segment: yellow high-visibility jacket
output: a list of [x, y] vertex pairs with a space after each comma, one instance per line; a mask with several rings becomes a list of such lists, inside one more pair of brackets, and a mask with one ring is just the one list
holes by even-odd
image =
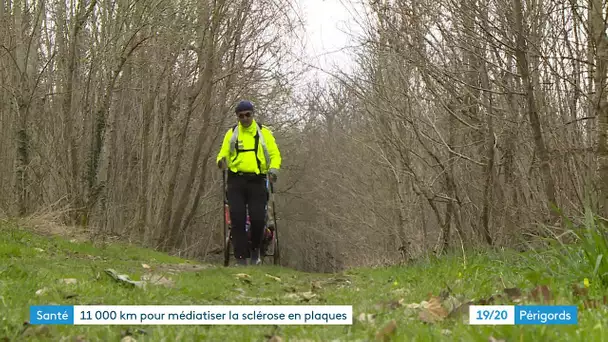
[[[241, 172], [261, 174], [267, 174], [269, 169], [280, 169], [282, 160], [279, 148], [272, 133], [267, 127], [260, 125], [253, 119], [252, 124], [247, 128], [243, 127], [240, 123], [227, 131], [224, 137], [222, 145], [216, 159], [216, 163], [225, 158], [229, 169], [234, 172]], [[256, 136], [257, 138], [257, 151], [255, 150], [256, 144]]]

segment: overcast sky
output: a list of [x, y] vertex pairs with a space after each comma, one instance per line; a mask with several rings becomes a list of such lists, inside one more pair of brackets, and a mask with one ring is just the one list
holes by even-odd
[[[303, 18], [306, 23], [308, 61], [318, 67], [326, 70], [331, 69], [335, 64], [339, 64], [341, 68], [350, 70], [352, 66], [352, 60], [343, 49], [354, 44], [350, 36], [353, 31], [359, 32], [355, 18], [356, 14], [353, 12], [353, 8], [360, 11], [359, 1], [343, 0], [298, 0], [300, 5], [300, 10], [303, 14]], [[321, 78], [327, 78], [328, 76], [322, 73], [318, 73]]]

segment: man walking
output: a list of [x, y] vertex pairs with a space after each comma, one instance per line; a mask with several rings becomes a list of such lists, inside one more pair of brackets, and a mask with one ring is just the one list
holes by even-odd
[[[272, 132], [267, 128], [257, 123], [254, 117], [255, 110], [253, 104], [249, 101], [242, 101], [234, 108], [239, 123], [225, 133], [223, 143], [216, 160], [219, 168], [228, 171], [227, 184], [227, 194], [232, 226], [232, 238], [237, 265], [247, 265], [247, 258], [251, 255], [251, 264], [260, 264], [260, 249], [262, 242], [265, 225], [266, 205], [268, 198], [266, 186], [266, 176], [272, 183], [276, 182], [281, 163], [281, 155]], [[251, 243], [251, 251], [249, 248], [248, 237], [245, 229], [246, 225], [247, 209], [250, 217]]]

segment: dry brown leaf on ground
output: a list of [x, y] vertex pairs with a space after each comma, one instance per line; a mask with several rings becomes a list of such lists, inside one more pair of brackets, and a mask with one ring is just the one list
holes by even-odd
[[583, 308], [586, 309], [595, 309], [600, 308], [604, 306], [608, 308], [608, 296], [604, 296], [603, 299], [585, 299], [583, 302]]
[[475, 303], [477, 305], [492, 305], [494, 302], [496, 297], [497, 296], [493, 295], [487, 298], [482, 298], [478, 299]]
[[446, 284], [446, 288], [440, 291], [440, 292], [439, 296], [441, 300], [444, 300], [451, 296], [452, 292], [453, 293], [450, 287]]
[[398, 288], [391, 291], [392, 293], [393, 294], [397, 296], [405, 296], [409, 294], [411, 292], [408, 289], [404, 288]]
[[379, 341], [389, 341], [393, 335], [394, 335], [397, 328], [397, 324], [395, 320], [393, 319], [388, 323], [379, 331], [377, 332], [376, 336], [376, 340]]
[[237, 273], [239, 274], [235, 274], [235, 277], [240, 280], [249, 284], [253, 283], [252, 282], [251, 280], [251, 276], [247, 274], [243, 273]]
[[23, 337], [38, 338], [42, 336], [49, 337], [51, 336], [51, 332], [49, 327], [45, 325], [36, 326], [28, 324], [25, 324], [25, 327], [21, 335]]
[[271, 303], [273, 300], [271, 298], [261, 297], [251, 297], [247, 296], [237, 295], [235, 298], [247, 301], [250, 303]]
[[147, 283], [149, 283], [153, 285], [159, 285], [167, 287], [174, 287], [175, 285], [174, 281], [170, 279], [157, 274], [146, 274], [141, 277], [141, 280]]
[[304, 293], [300, 293], [301, 298], [302, 298], [307, 301], [312, 299], [316, 297], [317, 295], [311, 292], [302, 292]]
[[132, 338], [135, 334], [142, 335], [146, 335], [148, 334], [147, 331], [146, 331], [142, 329], [137, 329], [134, 331], [133, 331], [129, 328], [121, 332], [121, 337], [131, 336]]
[[283, 340], [280, 336], [276, 335], [273, 335], [268, 338], [267, 342], [283, 342]]
[[210, 264], [195, 264], [184, 262], [185, 263], [173, 264], [159, 264], [154, 267], [157, 271], [168, 272], [178, 273], [183, 272], [198, 272], [204, 270], [215, 268], [217, 266]]
[[549, 303], [553, 300], [553, 296], [548, 286], [544, 285], [539, 285], [532, 290], [528, 298], [537, 302], [548, 303]]
[[474, 304], [472, 301], [467, 301], [454, 308], [454, 309], [449, 312], [448, 317], [449, 318], [466, 317], [468, 318], [469, 311], [469, 307]]
[[453, 311], [460, 306], [461, 306], [462, 303], [467, 301], [467, 300], [463, 298], [459, 298], [450, 295], [449, 297], [443, 298], [441, 302], [442, 306], [446, 309], [448, 313]]
[[406, 308], [411, 309], [417, 309], [422, 307], [422, 304], [418, 303], [411, 303], [406, 305]]
[[572, 293], [573, 297], [577, 298], [582, 297], [587, 297], [588, 293], [588, 288], [587, 288], [583, 286], [582, 287], [578, 284], [573, 284], [571, 285], [572, 289]]
[[360, 313], [357, 320], [363, 323], [372, 323], [372, 325], [375, 321], [375, 319], [376, 315], [374, 314]]
[[286, 292], [294, 293], [298, 291], [298, 290], [295, 286], [291, 285], [283, 287], [283, 291]]
[[393, 310], [403, 306], [404, 300], [402, 297], [401, 299], [397, 300], [393, 300], [379, 303], [375, 305], [376, 310], [381, 310], [386, 309]]
[[488, 342], [507, 342], [503, 339], [497, 339], [492, 336], [490, 336]]
[[281, 279], [280, 278], [269, 274], [265, 274], [265, 276], [278, 282], [281, 282]]
[[48, 292], [49, 289], [45, 287], [41, 289], [40, 289], [35, 292], [35, 294], [39, 296], [44, 294]]
[[442, 306], [441, 297], [432, 296], [428, 302], [428, 306], [422, 310], [419, 314], [419, 319], [426, 323], [434, 323], [440, 321], [444, 319], [448, 316], [448, 311]]
[[145, 284], [145, 282], [132, 280], [128, 275], [124, 274], [118, 274], [115, 270], [111, 269], [107, 269], [105, 270], [106, 274], [107, 274], [118, 282], [138, 287], [143, 288]]
[[308, 301], [316, 297], [317, 295], [311, 292], [304, 292], [300, 293], [290, 293], [285, 295], [284, 298], [288, 299], [299, 300]]
[[515, 302], [517, 302], [521, 301], [522, 293], [520, 289], [518, 288], [506, 288], [502, 290], [508, 297], [511, 300]]

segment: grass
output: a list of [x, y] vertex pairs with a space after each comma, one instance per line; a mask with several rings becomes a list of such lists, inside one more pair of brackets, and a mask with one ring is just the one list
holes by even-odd
[[[408, 265], [374, 269], [353, 269], [340, 274], [313, 274], [271, 266], [239, 268], [210, 267], [193, 271], [185, 270], [194, 263], [150, 250], [118, 244], [97, 248], [90, 243], [73, 242], [57, 237], [40, 236], [14, 224], [0, 223], [0, 340], [11, 341], [118, 341], [128, 328], [137, 341], [264, 341], [273, 333], [287, 341], [301, 340], [324, 341], [373, 341], [380, 330], [394, 319], [393, 330], [383, 335], [397, 341], [488, 341], [491, 336], [498, 340], [513, 341], [608, 341], [608, 315], [603, 308], [582, 309], [584, 301], [589, 302], [608, 294], [606, 288], [592, 277], [586, 298], [572, 294], [571, 284], [583, 282], [584, 271], [573, 272], [571, 263], [564, 263], [560, 256], [565, 255], [557, 249], [542, 253], [486, 252], [467, 255], [465, 265], [462, 256], [453, 255]], [[194, 305], [265, 304], [353, 305], [353, 325], [345, 326], [179, 326], [49, 326], [44, 330], [33, 326], [24, 328], [24, 321], [29, 321], [29, 306], [47, 304], [80, 305], [95, 304], [116, 305], [151, 304]], [[539, 285], [547, 285], [557, 303], [579, 305], [578, 326], [471, 326], [465, 323], [467, 316], [447, 317], [435, 323], [421, 322], [419, 310], [407, 304], [424, 302], [450, 288], [450, 298], [477, 300], [500, 292], [505, 288], [518, 288], [525, 292]], [[154, 285], [143, 288], [127, 286], [116, 281], [104, 272], [109, 267], [136, 280], [148, 273], [160, 274], [173, 282], [171, 286]], [[239, 273], [250, 275], [249, 282], [235, 277]], [[75, 283], [65, 285], [60, 279], [76, 279]], [[357, 318], [362, 314], [373, 319], [361, 322]], [[581, 270], [585, 267], [585, 256], [581, 255]], [[266, 275], [278, 276], [279, 281]], [[393, 306], [380, 304], [392, 302]]]

